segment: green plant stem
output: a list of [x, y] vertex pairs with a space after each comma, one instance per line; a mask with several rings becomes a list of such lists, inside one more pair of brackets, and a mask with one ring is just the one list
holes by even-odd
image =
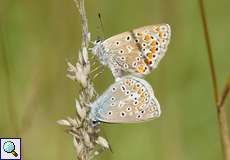
[[214, 92], [214, 96], [216, 104], [218, 103], [218, 90], [217, 79], [215, 69], [213, 58], [213, 54], [211, 46], [211, 42], [210, 41], [208, 28], [205, 12], [204, 8], [204, 4], [203, 0], [199, 0], [200, 4], [199, 7], [200, 5], [200, 12], [203, 24], [204, 34], [207, 48], [208, 52], [208, 59], [211, 72], [213, 87]]
[[208, 54], [208, 59], [211, 72], [211, 76], [213, 85], [213, 87], [215, 102], [217, 110], [218, 120], [220, 136], [220, 141], [222, 145], [224, 156], [224, 160], [230, 160], [230, 148], [229, 137], [227, 121], [226, 115], [224, 107], [224, 101], [229, 91], [230, 81], [230, 79], [228, 82], [224, 90], [223, 94], [219, 99], [218, 90], [217, 79], [215, 69], [213, 58], [213, 54], [211, 46], [211, 44], [209, 36], [208, 27], [205, 12], [204, 6], [204, 2], [203, 0], [199, 0], [200, 13], [201, 15], [203, 26], [204, 34], [207, 48]]

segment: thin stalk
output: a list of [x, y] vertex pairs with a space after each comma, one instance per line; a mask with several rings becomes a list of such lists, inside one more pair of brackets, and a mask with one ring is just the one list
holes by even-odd
[[69, 75], [67, 73], [67, 77], [77, 82], [81, 88], [79, 94], [79, 99], [76, 99], [76, 114], [75, 118], [66, 117], [66, 119], [58, 121], [59, 124], [68, 127], [66, 132], [73, 136], [73, 141], [77, 155], [78, 160], [91, 160], [103, 150], [105, 149], [109, 149], [109, 145], [106, 139], [100, 136], [99, 135], [100, 129], [100, 125], [94, 125], [91, 121], [89, 116], [90, 110], [90, 104], [96, 92], [93, 85], [92, 80], [90, 77], [91, 69], [91, 65], [89, 59], [88, 52], [89, 48], [88, 48], [90, 40], [90, 34], [88, 30], [88, 26], [86, 14], [84, 4], [84, 0], [74, 0], [75, 4], [77, 7], [80, 14], [81, 21], [82, 27], [82, 45], [78, 53], [78, 60], [76, 64], [77, 65], [73, 65], [69, 62], [67, 62]]
[[204, 33], [208, 54], [208, 59], [211, 72], [211, 76], [213, 85], [213, 89], [216, 107], [217, 109], [218, 122], [220, 135], [220, 143], [221, 141], [224, 156], [224, 160], [230, 160], [230, 146], [228, 129], [227, 120], [225, 111], [224, 106], [224, 102], [226, 98], [229, 91], [230, 85], [230, 79], [229, 79], [227, 84], [221, 97], [220, 98], [218, 94], [218, 90], [217, 79], [215, 69], [213, 58], [213, 54], [210, 40], [207, 22], [205, 12], [204, 6], [204, 2], [203, 0], [199, 0], [200, 13], [201, 15]]
[[199, 0], [200, 4], [199, 2], [200, 10], [200, 12], [202, 20], [204, 33], [208, 54], [208, 60], [211, 72], [212, 83], [213, 83], [214, 96], [216, 104], [218, 103], [218, 91], [217, 78], [214, 64], [213, 55], [213, 51], [212, 51], [210, 39], [209, 34], [207, 22], [204, 8], [204, 4], [203, 0]]

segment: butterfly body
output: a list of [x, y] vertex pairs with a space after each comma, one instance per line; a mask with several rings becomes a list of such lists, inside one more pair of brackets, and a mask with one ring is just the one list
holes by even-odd
[[126, 71], [127, 72], [141, 77], [150, 73], [153, 68], [156, 68], [159, 62], [165, 54], [171, 35], [171, 30], [169, 24], [161, 24], [159, 25], [153, 25], [141, 27], [136, 29], [113, 36], [103, 41], [97, 41], [93, 49], [92, 50], [94, 54], [96, 54], [103, 65], [107, 65], [111, 70], [115, 78], [122, 77]]
[[109, 87], [91, 106], [90, 118], [95, 122], [121, 123], [134, 123], [146, 121], [155, 118], [159, 117], [161, 113], [160, 106], [155, 96], [151, 86], [144, 80], [134, 76], [124, 76]]

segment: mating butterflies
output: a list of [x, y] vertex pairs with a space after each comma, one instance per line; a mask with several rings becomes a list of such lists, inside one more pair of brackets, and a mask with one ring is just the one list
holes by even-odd
[[168, 45], [170, 40], [171, 32], [170, 26], [167, 24], [161, 24], [159, 25], [154, 25], [146, 26], [116, 35], [103, 41], [99, 41], [99, 40], [95, 42], [95, 46], [92, 48], [92, 52], [98, 56], [101, 63], [108, 66], [111, 70], [115, 78], [122, 77], [125, 71], [137, 76], [142, 77], [147, 74], [149, 74], [152, 69], [157, 67], [159, 62], [165, 54]]
[[91, 105], [91, 109], [90, 116], [91, 120], [95, 122], [100, 122], [100, 121], [104, 122], [115, 123], [132, 123], [144, 121], [159, 117], [161, 113], [160, 106], [154, 94], [152, 87], [144, 80], [134, 76], [124, 76], [113, 84]]

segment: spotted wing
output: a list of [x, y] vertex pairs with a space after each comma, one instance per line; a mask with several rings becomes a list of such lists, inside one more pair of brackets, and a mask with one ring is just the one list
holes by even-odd
[[154, 95], [153, 91], [150, 85], [144, 80], [136, 77], [130, 76], [125, 76], [111, 86], [92, 106], [93, 113], [94, 117], [94, 120], [112, 123], [132, 123], [146, 121], [160, 116], [160, 106]]
[[124, 71], [127, 71], [135, 74], [141, 76], [148, 74], [152, 69], [157, 67], [158, 64], [165, 54], [170, 40], [171, 34], [171, 30], [169, 24], [162, 24], [158, 25], [152, 25], [139, 28], [126, 32], [119, 34], [108, 39], [103, 42], [103, 46], [108, 53], [111, 60], [112, 64], [116, 64], [120, 65], [113, 68], [117, 67]]

